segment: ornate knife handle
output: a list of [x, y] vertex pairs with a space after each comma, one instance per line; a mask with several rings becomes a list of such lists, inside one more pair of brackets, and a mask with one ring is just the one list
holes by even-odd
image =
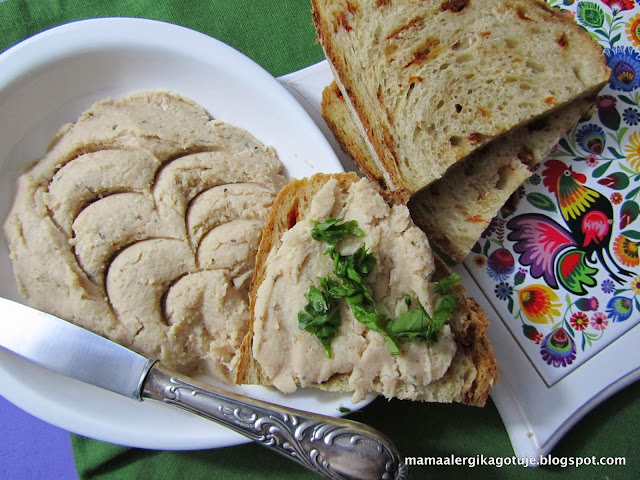
[[233, 430], [328, 478], [355, 480], [400, 480], [405, 478], [407, 469], [390, 440], [374, 429], [358, 422], [301, 411], [268, 403], [223, 390], [175, 373], [156, 363], [150, 370], [142, 387], [141, 397], [153, 399], [176, 406], [209, 419]]

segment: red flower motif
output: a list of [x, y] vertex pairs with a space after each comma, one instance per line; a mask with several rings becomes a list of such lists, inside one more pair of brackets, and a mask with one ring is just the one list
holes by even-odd
[[602, 2], [611, 8], [619, 12], [621, 11], [630, 10], [635, 7], [635, 0], [602, 0]]
[[621, 204], [624, 199], [624, 198], [620, 192], [615, 192], [611, 194], [610, 199], [613, 204]]
[[581, 312], [577, 312], [572, 315], [570, 319], [570, 323], [572, 327], [576, 330], [581, 331], [586, 329], [589, 325], [589, 318], [585, 313]]
[[475, 255], [473, 259], [473, 262], [476, 267], [480, 268], [484, 268], [486, 266], [487, 260], [486, 262], [486, 257], [482, 255]]
[[597, 158], [599, 157], [594, 154], [588, 154], [585, 160], [586, 161], [586, 165], [590, 167], [596, 167], [599, 163], [599, 159]]
[[605, 313], [600, 312], [596, 312], [591, 319], [591, 326], [596, 330], [600, 331], [606, 329], [609, 322], [607, 317]]

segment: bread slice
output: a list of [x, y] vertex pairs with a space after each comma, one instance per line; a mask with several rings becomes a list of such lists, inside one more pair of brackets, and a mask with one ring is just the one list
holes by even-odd
[[533, 123], [513, 130], [500, 139], [475, 152], [451, 168], [440, 178], [408, 199], [401, 193], [390, 191], [383, 174], [376, 164], [341, 92], [335, 82], [324, 89], [322, 99], [322, 116], [341, 147], [367, 177], [398, 201], [407, 202], [414, 222], [424, 230], [433, 246], [452, 263], [461, 262], [487, 227], [492, 219], [522, 183], [529, 178], [533, 170], [559, 140], [595, 102], [595, 98], [589, 97], [581, 98], [553, 112]]
[[[427, 310], [433, 308], [420, 296], [433, 294], [433, 282], [451, 275], [444, 263], [432, 255], [425, 234], [411, 223], [406, 206], [390, 205], [377, 193], [374, 185], [352, 172], [331, 175], [317, 174], [310, 178], [294, 180], [284, 187], [275, 200], [262, 236], [250, 291], [251, 325], [242, 345], [236, 383], [274, 385], [285, 391], [294, 391], [298, 386], [315, 387], [329, 391], [354, 392], [354, 402], [368, 392], [381, 393], [387, 397], [436, 402], [458, 402], [479, 406], [484, 405], [497, 376], [497, 364], [487, 333], [488, 321], [481, 307], [467, 295], [461, 285], [455, 286], [453, 292], [459, 299], [459, 305], [439, 335], [438, 341], [431, 348], [422, 342], [401, 343], [401, 353], [396, 357], [378, 347], [383, 335], [366, 328], [351, 316], [345, 303], [340, 309], [342, 324], [332, 343], [333, 357], [329, 361], [316, 337], [298, 328], [297, 313], [306, 302], [302, 295], [321, 274], [313, 268], [325, 261], [326, 246], [319, 242], [317, 248], [301, 242], [300, 231], [309, 234], [312, 221], [344, 214], [345, 220], [356, 219], [367, 235], [359, 240], [374, 252], [378, 261], [370, 288], [375, 299], [393, 297], [394, 285], [406, 285], [398, 270], [415, 269], [420, 275], [411, 276], [413, 298], [418, 297]], [[393, 371], [404, 368], [397, 363], [414, 359], [421, 369], [440, 365], [438, 355], [444, 351], [450, 355], [442, 376], [423, 383], [413, 381], [405, 376], [392, 376]], [[312, 371], [291, 373], [292, 384], [283, 389], [272, 369], [272, 362], [277, 361], [283, 370], [289, 368], [302, 355], [309, 369], [321, 372], [322, 380], [310, 378]], [[362, 385], [354, 376], [360, 359], [372, 365], [380, 361], [384, 368], [371, 374], [367, 391], [362, 391]], [[398, 254], [404, 248], [421, 253], [410, 256], [408, 269]], [[394, 216], [393, 227], [378, 229], [369, 226], [383, 223], [388, 216]], [[276, 339], [266, 337], [269, 329], [285, 333]], [[286, 258], [282, 267], [276, 267], [279, 258]], [[353, 360], [353, 364], [341, 361], [341, 356]], [[334, 371], [335, 365], [347, 365]], [[371, 224], [363, 219], [371, 216]], [[387, 267], [391, 261], [397, 268]], [[449, 339], [453, 349], [447, 350]], [[372, 352], [380, 352], [379, 360]], [[329, 259], [329, 270], [333, 262]]]
[[599, 45], [575, 21], [571, 15], [552, 8], [540, 0], [312, 0], [313, 18], [319, 39], [341, 90], [355, 113], [386, 184], [394, 190], [406, 190], [410, 195], [437, 180], [454, 164], [509, 131], [581, 97], [593, 95], [605, 85], [610, 73]]

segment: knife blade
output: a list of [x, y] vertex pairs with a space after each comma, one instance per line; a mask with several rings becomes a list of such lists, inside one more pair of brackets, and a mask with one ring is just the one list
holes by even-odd
[[61, 374], [135, 399], [139, 398], [141, 383], [154, 362], [134, 352], [75, 325], [54, 316], [6, 299], [0, 298], [0, 316], [2, 323], [0, 330], [0, 345], [7, 349], [32, 362]]
[[227, 391], [169, 370], [154, 359], [150, 359], [100, 336], [57, 317], [0, 297], [0, 346], [34, 363], [61, 374], [140, 401], [150, 399], [185, 410], [218, 423], [262, 445], [327, 478], [341, 480], [406, 479], [407, 468], [392, 442], [380, 432], [359, 422], [302, 411], [269, 403]]

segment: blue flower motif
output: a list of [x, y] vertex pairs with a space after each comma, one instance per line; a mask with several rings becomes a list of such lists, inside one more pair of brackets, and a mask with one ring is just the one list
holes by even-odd
[[633, 126], [637, 125], [640, 121], [640, 113], [637, 109], [633, 108], [626, 108], [623, 112], [623, 119], [626, 124]]
[[532, 185], [539, 185], [541, 182], [541, 177], [538, 173], [534, 174], [528, 179], [528, 182]]
[[598, 124], [586, 124], [579, 129], [576, 135], [576, 143], [588, 154], [592, 153], [597, 155], [602, 153], [605, 147], [606, 137], [603, 129]]
[[627, 320], [631, 316], [633, 309], [632, 299], [626, 297], [620, 296], [616, 296], [611, 298], [607, 304], [605, 311], [610, 319], [614, 322], [619, 322]]
[[603, 52], [607, 59], [607, 65], [611, 68], [612, 72], [609, 85], [614, 90], [629, 92], [640, 86], [640, 56], [636, 50], [629, 46], [620, 46], [607, 49]]
[[602, 282], [601, 287], [602, 291], [607, 294], [609, 294], [613, 292], [615, 288], [614, 282], [609, 279], [607, 279]]
[[513, 288], [508, 284], [504, 282], [501, 282], [495, 286], [494, 292], [497, 298], [501, 300], [506, 300], [513, 295]]

